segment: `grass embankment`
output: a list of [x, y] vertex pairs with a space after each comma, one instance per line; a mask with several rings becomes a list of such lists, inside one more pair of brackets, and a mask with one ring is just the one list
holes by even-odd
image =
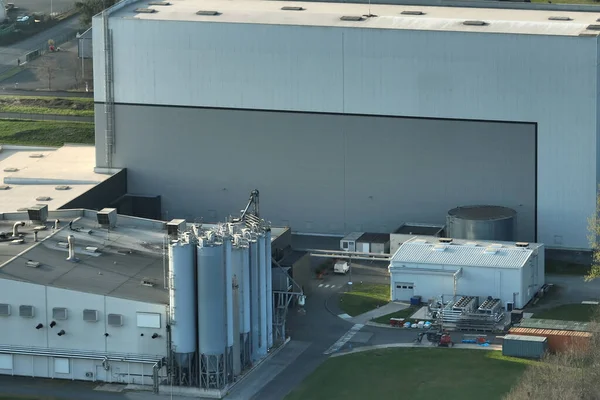
[[351, 316], [356, 316], [384, 305], [388, 303], [390, 299], [390, 286], [386, 284], [355, 283], [352, 288], [352, 291], [345, 293], [340, 297], [339, 306], [341, 310]]
[[455, 350], [432, 348], [398, 348], [376, 350], [330, 358], [323, 364], [288, 396], [284, 400], [317, 400], [394, 399], [405, 398], [413, 400], [429, 400], [434, 399], [455, 400], [490, 400], [501, 399], [517, 381], [525, 369], [533, 361], [504, 357], [497, 351], [467, 350]]
[[94, 124], [90, 123], [47, 121], [4, 120], [0, 120], [0, 144], [30, 145], [60, 147], [66, 143], [89, 144], [94, 144]]
[[73, 116], [94, 116], [94, 103], [92, 98], [68, 98], [46, 97], [20, 96], [0, 96], [0, 112], [31, 114], [43, 114]]
[[548, 319], [557, 320], [574, 321], [587, 322], [591, 321], [593, 317], [597, 315], [599, 305], [579, 304], [565, 304], [556, 307], [541, 311], [538, 313], [534, 313], [533, 317], [537, 319]]
[[401, 318], [406, 320], [410, 318], [415, 312], [419, 310], [420, 307], [416, 306], [411, 306], [407, 308], [393, 313], [392, 313], [373, 319], [373, 322], [384, 324], [389, 324], [390, 318]]
[[588, 274], [590, 270], [590, 266], [588, 265], [574, 263], [562, 261], [547, 259], [545, 265], [545, 270], [546, 274], [574, 275], [579, 275], [583, 276]]

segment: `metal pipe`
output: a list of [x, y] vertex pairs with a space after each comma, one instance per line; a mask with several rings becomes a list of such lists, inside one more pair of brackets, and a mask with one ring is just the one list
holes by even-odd
[[19, 222], [15, 222], [15, 223], [13, 226], [13, 237], [15, 238], [19, 237], [19, 233], [18, 228], [20, 226], [25, 226], [25, 222], [21, 221], [17, 221]]
[[53, 229], [58, 230], [59, 228], [60, 221], [61, 220], [57, 219], [54, 221], [54, 225]]
[[38, 231], [34, 231], [34, 242], [38, 242]]
[[75, 248], [74, 250], [75, 244], [75, 239], [73, 235], [69, 235], [68, 238], [68, 248], [69, 254], [67, 260], [70, 261], [74, 261], [75, 257]]

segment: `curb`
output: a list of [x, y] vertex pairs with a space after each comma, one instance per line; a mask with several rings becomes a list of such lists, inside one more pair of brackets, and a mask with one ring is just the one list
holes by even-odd
[[[412, 343], [395, 343], [391, 344], [387, 344], [381, 345], [369, 346], [358, 348], [343, 352], [338, 352], [330, 355], [330, 357], [339, 357], [352, 354], [382, 349], [397, 348], [431, 348], [429, 349], [440, 348], [440, 347], [432, 345], [420, 345]], [[478, 350], [497, 351], [501, 351], [501, 346], [495, 345], [486, 346], [486, 347], [474, 345], [464, 344], [456, 344], [450, 349], [469, 350]]]

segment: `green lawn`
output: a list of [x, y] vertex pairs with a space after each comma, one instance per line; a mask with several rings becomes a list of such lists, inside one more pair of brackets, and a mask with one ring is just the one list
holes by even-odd
[[564, 304], [538, 313], [534, 313], [533, 317], [537, 319], [548, 319], [559, 320], [574, 321], [589, 322], [597, 311], [598, 307], [597, 305], [577, 304]]
[[0, 120], [0, 144], [54, 146], [58, 147], [67, 143], [90, 144], [94, 144], [94, 123], [89, 123], [46, 121], [8, 120]]
[[0, 96], [0, 112], [35, 114], [72, 115], [73, 116], [94, 116], [94, 103], [92, 98], [68, 98], [46, 97], [24, 96]]
[[501, 399], [517, 381], [524, 370], [532, 361], [504, 357], [497, 351], [427, 348], [398, 348], [377, 350], [330, 358], [292, 392], [284, 400], [328, 400], [397, 399], [424, 400], [440, 399], [449, 400], [490, 400]]
[[373, 322], [384, 324], [389, 324], [390, 319], [393, 318], [402, 318], [406, 319], [411, 317], [420, 307], [411, 306], [406, 309], [402, 310], [382, 316], [374, 319]]
[[584, 275], [589, 274], [590, 266], [586, 265], [547, 259], [545, 266], [545, 272], [548, 274], [576, 275]]
[[339, 306], [341, 310], [351, 316], [356, 316], [388, 303], [390, 299], [390, 286], [385, 284], [375, 284], [363, 283], [365, 284], [355, 283], [352, 288], [351, 292], [344, 293], [340, 298]]

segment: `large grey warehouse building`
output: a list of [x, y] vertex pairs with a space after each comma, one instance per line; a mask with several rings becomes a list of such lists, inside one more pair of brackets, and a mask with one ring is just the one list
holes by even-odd
[[549, 247], [587, 249], [587, 218], [594, 212], [598, 173], [598, 142], [599, 44], [596, 26], [600, 13], [380, 5], [286, 2], [251, 0], [171, 0], [165, 4], [126, 0], [93, 19], [96, 117], [96, 168], [128, 168], [128, 192], [161, 196], [163, 219], [206, 217], [210, 222], [222, 220], [251, 189], [260, 187], [264, 212], [276, 226], [292, 226], [295, 231], [320, 233], [391, 232], [403, 222], [442, 224], [449, 209], [463, 205], [492, 204], [517, 210], [517, 240], [545, 243]]

